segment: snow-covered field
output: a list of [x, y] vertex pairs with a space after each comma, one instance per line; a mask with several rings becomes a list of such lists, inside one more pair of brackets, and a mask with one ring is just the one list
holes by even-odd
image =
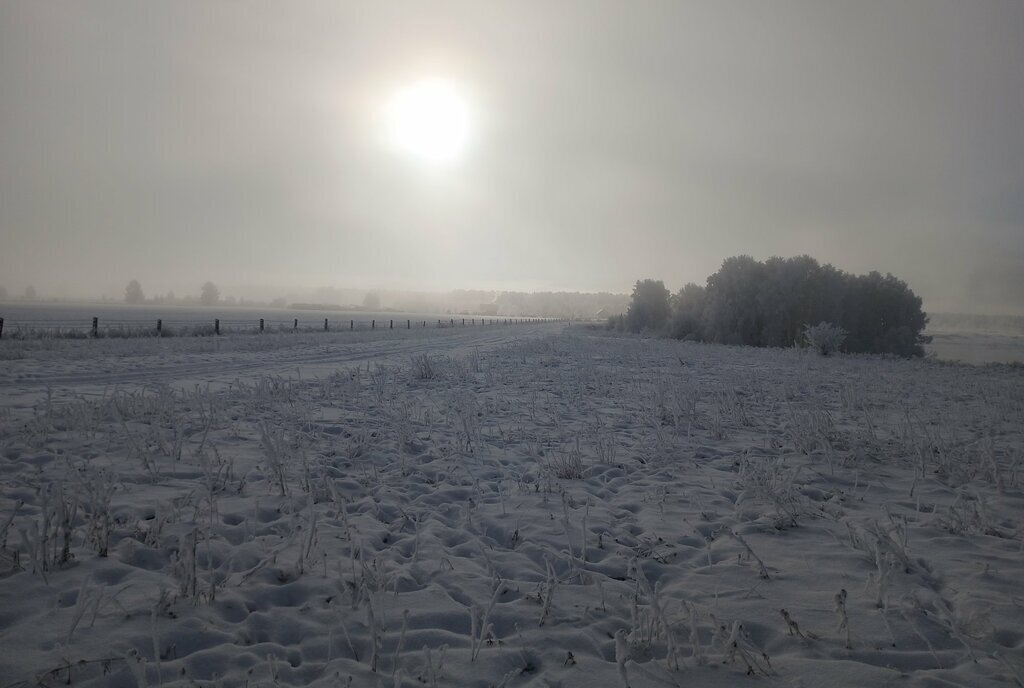
[[933, 338], [932, 342], [925, 347], [928, 354], [942, 360], [955, 361], [978, 365], [990, 363], [1024, 363], [1024, 334], [1014, 333], [947, 332], [930, 333]]
[[0, 686], [585, 686], [1024, 686], [1024, 369], [840, 356], [826, 359], [795, 350], [756, 350], [614, 336], [597, 330], [551, 324], [470, 329], [167, 339], [0, 342]]
[[940, 359], [975, 364], [1024, 362], [1024, 318], [1017, 316], [1004, 316], [953, 314], [936, 314], [931, 316], [931, 321], [925, 333], [933, 338], [931, 343], [925, 346], [927, 354]]

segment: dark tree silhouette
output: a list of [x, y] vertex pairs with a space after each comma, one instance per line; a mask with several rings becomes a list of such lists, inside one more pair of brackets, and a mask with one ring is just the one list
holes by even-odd
[[707, 301], [704, 326], [706, 338], [716, 343], [762, 345], [763, 316], [759, 295], [763, 286], [765, 269], [763, 264], [746, 255], [726, 259], [719, 271], [708, 277], [706, 291]]
[[645, 330], [659, 330], [663, 328], [668, 320], [670, 312], [670, 293], [662, 281], [658, 280], [647, 279], [636, 282], [632, 295], [632, 299], [626, 314], [626, 322], [631, 332], [639, 332]]
[[680, 339], [691, 339], [700, 340], [703, 336], [703, 326], [704, 312], [707, 300], [705, 288], [694, 283], [688, 283], [681, 288], [679, 292], [672, 297], [672, 317], [670, 325], [671, 336]]
[[872, 272], [867, 275], [856, 276], [848, 275], [842, 317], [832, 320], [841, 324], [848, 334], [844, 348], [848, 351], [871, 353], [891, 353], [903, 356], [922, 356], [924, 352], [923, 345], [931, 339], [921, 334], [928, 321], [927, 315], [922, 311], [922, 300], [911, 291], [906, 283], [889, 274], [883, 277], [879, 272]]
[[206, 281], [201, 288], [200, 301], [204, 306], [212, 306], [218, 304], [220, 297], [220, 292], [216, 285], [210, 281]]
[[375, 292], [368, 292], [363, 299], [363, 306], [365, 310], [378, 311], [381, 307], [381, 303], [379, 295]]
[[666, 323], [667, 294], [661, 282], [645, 280], [636, 284], [629, 310], [624, 318], [611, 320], [611, 325], [633, 330], [667, 328], [671, 336], [721, 343], [781, 347], [804, 343], [805, 328], [828, 322], [847, 333], [840, 349], [847, 352], [922, 356], [930, 338], [922, 334], [929, 320], [922, 309], [922, 300], [902, 281], [890, 274], [883, 276], [877, 272], [857, 276], [844, 272], [805, 255], [786, 259], [774, 257], [762, 263], [745, 255], [725, 259], [720, 270], [708, 277], [705, 289], [690, 283], [672, 297], [671, 321]]
[[145, 300], [144, 293], [138, 280], [133, 279], [128, 284], [125, 291], [125, 302], [129, 304], [142, 304]]

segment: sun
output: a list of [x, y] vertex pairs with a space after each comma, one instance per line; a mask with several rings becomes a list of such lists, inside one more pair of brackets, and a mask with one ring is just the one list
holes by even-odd
[[461, 156], [469, 140], [471, 131], [470, 110], [466, 100], [457, 86], [450, 81], [439, 77], [420, 80], [396, 92], [386, 103], [385, 112], [386, 136], [393, 147], [429, 163], [439, 164], [454, 161]]

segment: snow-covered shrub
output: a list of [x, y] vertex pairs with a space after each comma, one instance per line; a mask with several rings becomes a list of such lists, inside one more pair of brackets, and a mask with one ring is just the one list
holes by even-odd
[[821, 322], [816, 325], [804, 325], [803, 338], [806, 344], [817, 350], [821, 355], [825, 356], [838, 351], [845, 339], [847, 334], [843, 328], [827, 322]]

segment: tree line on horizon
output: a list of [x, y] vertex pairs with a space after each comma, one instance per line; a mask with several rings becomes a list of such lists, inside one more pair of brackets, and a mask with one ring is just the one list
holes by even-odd
[[579, 319], [603, 319], [611, 312], [621, 312], [630, 302], [627, 294], [572, 292], [524, 292], [484, 290], [455, 290], [439, 293], [404, 291], [321, 288], [310, 294], [313, 300], [289, 299], [282, 296], [266, 302], [232, 298], [222, 299], [219, 288], [210, 281], [203, 285], [199, 296], [176, 297], [173, 292], [148, 298], [139, 280], [133, 278], [125, 287], [124, 302], [128, 304], [182, 304], [212, 306], [221, 304], [230, 305], [262, 305], [278, 308], [292, 307], [333, 309], [338, 308], [373, 311], [384, 310], [429, 313], [478, 313], [494, 316], [522, 316]]
[[747, 255], [726, 258], [719, 270], [707, 278], [705, 286], [689, 282], [673, 295], [660, 280], [648, 279], [637, 281], [626, 313], [609, 318], [609, 327], [623, 331], [660, 333], [678, 339], [716, 343], [765, 347], [787, 347], [806, 344], [803, 338], [805, 328], [824, 322], [843, 329], [846, 335], [840, 351], [851, 353], [893, 354], [906, 357], [924, 356], [924, 346], [931, 338], [921, 334], [929, 320], [920, 300], [906, 283], [891, 274], [882, 275], [874, 271], [864, 275], [848, 273], [806, 255], [788, 258], [773, 257], [761, 262]]
[[181, 301], [190, 302], [195, 301], [204, 306], [213, 306], [218, 304], [220, 300], [220, 290], [213, 282], [207, 281], [202, 285], [198, 298], [192, 297], [186, 297], [182, 300], [177, 299], [171, 291], [165, 296], [156, 296], [151, 299], [147, 299], [140, 283], [137, 279], [132, 279], [125, 288], [125, 304], [140, 305], [149, 301], [156, 304], [166, 303], [171, 304]]

